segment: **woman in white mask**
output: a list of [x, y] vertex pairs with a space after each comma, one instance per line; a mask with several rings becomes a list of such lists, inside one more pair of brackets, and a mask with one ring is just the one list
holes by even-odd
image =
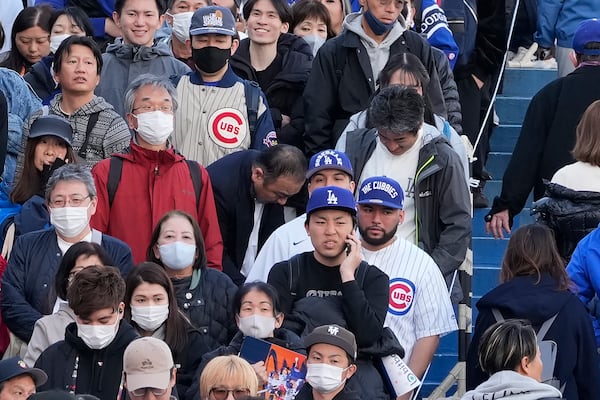
[[302, 0], [292, 5], [292, 21], [290, 25], [289, 31], [303, 38], [311, 47], [314, 56], [316, 56], [318, 50], [327, 40], [335, 36], [331, 26], [331, 19], [327, 7], [317, 0]]
[[75, 321], [75, 315], [67, 301], [67, 290], [77, 273], [89, 266], [101, 266], [112, 265], [110, 258], [99, 244], [87, 242], [79, 242], [70, 247], [64, 255], [56, 275], [54, 287], [56, 297], [53, 309], [47, 311], [53, 313], [43, 317], [36, 322], [31, 339], [27, 347], [27, 351], [23, 359], [27, 365], [33, 365], [41, 353], [52, 344], [65, 339], [65, 328], [71, 323]]
[[56, 94], [60, 92], [60, 88], [53, 78], [53, 75], [51, 70], [54, 59], [54, 54], [62, 42], [71, 35], [84, 36], [93, 37], [93, 28], [89, 19], [83, 10], [78, 7], [67, 7], [53, 12], [50, 22], [51, 29], [50, 36], [50, 54], [38, 62], [34, 64], [29, 72], [24, 75], [24, 79], [29, 83], [44, 105], [48, 105], [50, 101]]
[[180, 311], [177, 305], [174, 288], [164, 268], [152, 262], [144, 262], [137, 266], [127, 277], [125, 299], [125, 317], [142, 337], [151, 336], [163, 340], [171, 350], [175, 364], [178, 365], [176, 382], [177, 392], [183, 394], [189, 386], [202, 357], [208, 350], [200, 334]]
[[[279, 299], [276, 290], [267, 283], [256, 281], [241, 286], [234, 299], [235, 318], [239, 331], [227, 346], [222, 346], [204, 356], [193, 385], [188, 392], [188, 396], [197, 400], [198, 386], [198, 376], [202, 373], [204, 368], [209, 361], [218, 356], [239, 354], [245, 336], [249, 336], [264, 340], [300, 353], [305, 354], [304, 346], [301, 340], [296, 334], [289, 330], [281, 327], [285, 316], [280, 311]], [[261, 386], [268, 380], [265, 364], [261, 361], [252, 365]]]
[[357, 367], [354, 363], [356, 359], [357, 351], [356, 341], [353, 333], [344, 328], [337, 325], [324, 325], [316, 328], [303, 339], [308, 351], [306, 380], [308, 384], [304, 385], [296, 397], [295, 400], [310, 400], [314, 399], [325, 400], [357, 400], [361, 398], [358, 394], [347, 387], [346, 383], [356, 372]]
[[237, 288], [227, 275], [213, 268], [207, 268], [207, 261], [203, 238], [197, 221], [188, 214], [182, 211], [176, 210], [167, 213], [159, 220], [153, 232], [147, 254], [147, 259], [158, 264], [164, 268], [174, 286], [177, 304], [181, 310], [200, 333], [205, 344], [211, 350], [228, 343], [236, 332], [235, 320], [231, 305]]

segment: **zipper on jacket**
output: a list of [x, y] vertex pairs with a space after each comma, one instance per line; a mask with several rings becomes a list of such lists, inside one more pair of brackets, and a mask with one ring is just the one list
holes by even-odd
[[[435, 159], [435, 155], [432, 154], [428, 160], [418, 169], [416, 174], [415, 177], [415, 189], [417, 184], [418, 178], [421, 172]], [[415, 245], [419, 246], [418, 245], [419, 241], [418, 236], [419, 238], [419, 228], [418, 223], [419, 225], [418, 216], [418, 210], [416, 206], [416, 201], [414, 202], [415, 206]]]

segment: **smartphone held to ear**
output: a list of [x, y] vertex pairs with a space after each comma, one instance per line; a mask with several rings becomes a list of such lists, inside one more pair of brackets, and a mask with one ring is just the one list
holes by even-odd
[[351, 245], [348, 243], [347, 243], [345, 248], [346, 250], [346, 255], [348, 256], [350, 253], [352, 249]]

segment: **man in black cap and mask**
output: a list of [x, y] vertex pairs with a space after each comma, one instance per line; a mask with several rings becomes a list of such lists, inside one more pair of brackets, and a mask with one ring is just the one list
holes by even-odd
[[177, 84], [178, 98], [183, 106], [176, 111], [175, 118], [177, 122], [173, 137], [173, 145], [187, 158], [208, 165], [232, 152], [251, 148], [261, 150], [278, 143], [265, 96], [258, 86], [237, 76], [229, 67], [229, 60], [238, 47], [239, 43], [234, 18], [229, 9], [219, 6], [201, 7], [195, 11], [191, 19], [190, 34], [193, 59], [197, 70], [182, 77]]

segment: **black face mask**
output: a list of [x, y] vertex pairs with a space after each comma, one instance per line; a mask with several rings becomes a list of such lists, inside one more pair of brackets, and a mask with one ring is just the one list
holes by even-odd
[[231, 49], [229, 48], [222, 49], [214, 46], [209, 46], [199, 49], [192, 49], [192, 57], [197, 68], [201, 71], [207, 73], [215, 73], [224, 67], [231, 55]]

